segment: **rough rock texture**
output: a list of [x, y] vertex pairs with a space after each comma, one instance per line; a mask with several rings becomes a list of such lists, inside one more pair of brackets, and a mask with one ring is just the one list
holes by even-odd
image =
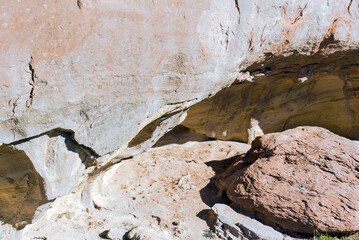
[[[161, 134], [179, 123], [181, 118], [175, 118], [193, 103], [214, 93], [238, 76], [239, 69], [235, 64], [227, 65], [228, 60], [234, 60], [239, 49], [231, 53], [227, 41], [232, 40], [238, 29], [239, 16], [234, 1], [199, 1], [194, 9], [191, 1], [134, 1], [123, 3], [116, 0], [90, 0], [72, 1], [64, 0], [34, 1], [2, 1], [1, 36], [2, 52], [0, 62], [2, 77], [1, 120], [0, 125], [1, 141], [8, 144], [23, 139], [36, 136], [54, 129], [72, 130], [77, 142], [90, 148], [99, 155], [106, 155], [118, 150], [115, 155], [121, 154], [125, 156], [132, 155], [126, 149], [128, 143], [148, 124], [155, 123], [153, 130], [164, 120], [171, 118], [173, 122], [167, 123]], [[232, 31], [231, 36], [226, 36]]]
[[251, 150], [230, 167], [220, 178], [219, 183], [220, 187], [224, 189], [233, 203], [250, 212], [256, 212], [257, 216], [273, 224], [294, 232], [312, 233], [316, 230], [327, 232], [350, 232], [359, 230], [359, 142], [349, 140], [334, 134], [325, 129], [317, 127], [300, 127], [279, 133], [268, 134], [258, 138], [253, 142]]
[[212, 211], [209, 213], [210, 217], [210, 221], [213, 225], [213, 227], [220, 239], [231, 240], [239, 239], [246, 240], [289, 240], [292, 239], [288, 236], [284, 236], [279, 232], [275, 230], [271, 227], [267, 226], [256, 220], [242, 214], [238, 212], [229, 206], [224, 204], [216, 204], [212, 207]]
[[2, 145], [0, 148], [0, 177], [3, 177], [0, 192], [0, 219], [5, 222], [20, 227], [30, 223], [38, 206], [46, 202], [55, 198], [69, 193], [82, 177], [86, 167], [92, 165], [94, 158], [88, 150], [77, 147], [77, 143], [71, 139], [71, 133], [52, 131], [51, 132], [27, 141], [20, 141], [15, 143], [10, 146]]
[[334, 54], [324, 57], [319, 54], [311, 56], [269, 57], [264, 63], [257, 63], [247, 69], [253, 77], [252, 82], [239, 82], [219, 92], [213, 97], [195, 105], [188, 112], [188, 116], [182, 124], [188, 128], [216, 139], [228, 140], [253, 141], [253, 133], [247, 129], [253, 129], [253, 123], [265, 133], [276, 132], [300, 126], [318, 126], [323, 127], [343, 136], [359, 140], [359, 51], [349, 51]]
[[214, 185], [207, 191], [203, 190], [215, 173], [210, 165], [246, 152], [250, 147], [246, 144], [234, 142], [210, 141], [208, 142], [191, 142], [181, 145], [174, 144], [151, 149], [147, 152], [128, 160], [124, 160], [91, 177], [81, 185], [76, 187], [72, 193], [58, 198], [53, 202], [43, 205], [37, 210], [32, 224], [27, 225], [22, 231], [11, 232], [8, 226], [3, 230], [10, 235], [5, 235], [5, 239], [17, 240], [21, 239], [28, 240], [46, 238], [51, 240], [76, 239], [99, 240], [99, 235], [113, 239], [122, 239], [125, 234], [129, 237], [139, 237], [139, 239], [187, 239], [206, 239], [202, 236], [204, 231], [209, 229], [205, 221], [197, 216], [199, 212], [209, 208], [205, 200], [211, 193], [212, 189], [216, 190]]
[[[20, 0], [16, 1], [0, 0], [0, 76], [0, 142], [9, 145], [25, 144], [26, 152], [46, 184], [46, 192], [48, 199], [71, 192], [71, 187], [81, 182], [84, 176], [96, 167], [84, 170], [78, 158], [83, 150], [88, 156], [96, 158], [95, 167], [104, 166], [114, 157], [125, 158], [138, 154], [149, 148], [166, 132], [184, 120], [188, 107], [214, 94], [237, 79], [241, 81], [250, 78], [243, 70], [266, 57], [269, 53], [275, 56], [304, 55], [316, 54], [327, 55], [336, 52], [359, 48], [359, 7], [357, 1], [341, 0], [314, 1], [266, 0], [251, 1], [241, 0], [198, 0], [194, 7], [193, 0], [154, 0], [150, 1], [86, 0]], [[55, 143], [39, 147], [50, 154], [37, 154], [39, 141], [43, 144], [53, 142], [45, 136], [53, 130], [60, 134]], [[61, 170], [59, 164], [65, 161], [64, 155], [72, 156], [73, 164], [69, 168], [71, 172]], [[70, 149], [60, 135], [69, 133], [73, 144]]]
[[86, 165], [90, 164], [93, 160], [89, 152], [77, 147], [77, 144], [71, 138], [71, 133], [59, 132], [55, 131], [24, 142], [20, 142], [13, 145], [15, 149], [23, 150], [32, 161], [37, 171], [43, 178], [45, 187], [46, 195], [49, 199], [53, 199], [59, 196], [69, 193], [78, 181], [84, 172]]

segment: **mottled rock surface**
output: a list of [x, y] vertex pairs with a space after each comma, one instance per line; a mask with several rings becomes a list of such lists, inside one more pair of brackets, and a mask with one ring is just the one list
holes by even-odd
[[252, 147], [243, 158], [238, 159], [224, 174], [219, 177], [219, 186], [224, 189], [233, 203], [265, 220], [273, 225], [278, 225], [283, 228], [295, 232], [312, 233], [316, 230], [327, 232], [353, 232], [359, 230], [359, 142], [349, 140], [334, 134], [325, 129], [317, 127], [300, 127], [282, 132], [264, 135], [253, 141]]

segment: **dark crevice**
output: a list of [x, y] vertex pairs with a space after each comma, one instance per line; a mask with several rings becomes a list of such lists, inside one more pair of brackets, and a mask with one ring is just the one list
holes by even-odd
[[174, 144], [184, 144], [190, 141], [199, 141], [199, 142], [203, 141], [207, 141], [214, 140], [210, 138], [203, 134], [199, 134], [181, 125], [178, 125], [159, 139], [153, 147], [160, 147], [165, 145]]
[[304, 7], [299, 9], [299, 13], [298, 17], [296, 17], [294, 21], [291, 23], [294, 24], [301, 19], [302, 19], [304, 10], [307, 8], [307, 3]]
[[82, 9], [82, 4], [81, 0], [77, 0], [77, 5], [80, 10]]
[[[17, 106], [17, 101], [18, 101], [20, 97], [18, 97], [12, 104], [12, 117], [14, 117], [16, 108]], [[9, 106], [11, 103], [11, 99], [9, 102]]]
[[108, 237], [109, 231], [110, 230], [106, 230], [102, 232], [99, 234], [99, 237], [102, 239], [112, 239]]
[[238, 0], [235, 0], [235, 4], [238, 14], [239, 19], [238, 17], [238, 22], [240, 25], [240, 6]]
[[196, 98], [192, 99], [179, 102], [169, 103], [165, 104], [170, 106], [173, 105], [177, 105], [186, 103], [194, 101], [195, 101], [199, 98]]
[[123, 158], [115, 158], [104, 165], [98, 165], [88, 174], [89, 178], [89, 182], [93, 181], [98, 175], [104, 172], [111, 167], [116, 164], [120, 163], [120, 162], [128, 160], [133, 159], [132, 155], [131, 157]]
[[78, 153], [80, 158], [85, 165], [87, 167], [92, 166], [94, 163], [96, 158], [100, 157], [99, 156], [95, 151], [88, 147], [77, 142], [74, 137], [74, 132], [71, 130], [59, 128], [55, 128], [57, 129], [54, 129], [38, 135], [23, 139], [7, 144], [15, 146], [31, 140], [45, 135], [52, 137], [61, 136], [65, 138], [65, 143], [68, 150], [74, 152]]
[[31, 73], [31, 82], [29, 83], [32, 87], [31, 91], [30, 89], [29, 99], [26, 103], [27, 108], [28, 107], [31, 107], [33, 102], [34, 94], [35, 83], [35, 79], [37, 78], [35, 71], [32, 65], [33, 58], [31, 55], [31, 59], [29, 63], [29, 69]]
[[[326, 38], [325, 37], [321, 43], [320, 42], [319, 50], [323, 49], [336, 43], [338, 41], [336, 41], [333, 33], [330, 33]], [[337, 21], [336, 19], [334, 22]]]
[[177, 111], [172, 113], [164, 115], [161, 117], [157, 119], [156, 119], [148, 124], [138, 132], [138, 134], [129, 142], [128, 146], [129, 148], [134, 147], [141, 144], [151, 138], [156, 129], [162, 122], [171, 117], [181, 112], [182, 111]]
[[350, 2], [347, 9], [350, 16], [352, 17], [350, 9], [352, 4], [353, 0], [350, 0]]

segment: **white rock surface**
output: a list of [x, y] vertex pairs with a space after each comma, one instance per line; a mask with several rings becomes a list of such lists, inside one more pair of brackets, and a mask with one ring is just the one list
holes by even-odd
[[[174, 144], [152, 149], [129, 160], [125, 160], [90, 178], [82, 184], [76, 187], [72, 193], [58, 198], [54, 201], [40, 207], [35, 215], [33, 224], [27, 225], [23, 230], [11, 233], [18, 235], [13, 240], [30, 240], [45, 237], [50, 240], [64, 240], [99, 239], [99, 235], [111, 237], [111, 239], [121, 239], [126, 233], [135, 239], [174, 239], [178, 240], [187, 239], [204, 239], [203, 234], [208, 228], [206, 222], [197, 216], [202, 210], [209, 208], [203, 201], [210, 197], [211, 189], [205, 189], [215, 173], [211, 165], [245, 152], [249, 149], [249, 145], [235, 142], [209, 141], [211, 142], [190, 142], [180, 145]], [[183, 179], [181, 185], [177, 184], [181, 178], [187, 175], [191, 176]], [[182, 184], [193, 186], [192, 188], [182, 188]], [[7, 236], [7, 240], [12, 238], [10, 232]]]
[[[73, 1], [10, 1], [2, 0], [1, 5], [2, 16], [0, 20], [1, 42], [0, 70], [3, 77], [0, 83], [2, 97], [0, 102], [1, 116], [0, 129], [1, 135], [0, 142], [8, 143], [36, 136], [54, 129], [64, 129], [73, 131], [77, 142], [91, 149], [101, 156], [115, 152], [107, 160], [115, 155], [128, 156], [127, 144], [149, 123], [168, 114], [180, 111], [216, 92], [241, 76], [240, 71], [250, 64], [263, 58], [266, 54], [287, 55], [294, 51], [303, 54], [311, 54], [320, 51], [323, 55], [333, 51], [359, 47], [359, 8], [357, 2], [341, 0], [313, 1], [308, 0], [296, 1], [283, 0], [271, 1], [217, 0], [197, 2], [195, 8], [192, 1], [132, 1], [124, 4], [114, 0], [87, 0]], [[331, 37], [335, 40], [328, 49], [321, 43]], [[174, 121], [161, 130], [161, 134], [180, 122]], [[147, 149], [149, 145], [145, 144], [140, 151]]]
[[85, 152], [76, 152], [75, 149], [69, 150], [69, 145], [72, 143], [65, 143], [70, 140], [61, 135], [50, 137], [48, 135], [44, 135], [16, 145], [16, 149], [23, 150], [32, 161], [36, 170], [44, 180], [47, 198], [50, 200], [69, 193], [78, 182], [85, 170], [85, 166], [82, 162], [80, 155], [85, 156]]
[[212, 208], [217, 218], [216, 230], [220, 236], [224, 239], [237, 239], [260, 240], [286, 240], [291, 238], [289, 237], [285, 237], [280, 233], [271, 227], [264, 225], [260, 222], [254, 219], [248, 217], [239, 213], [234, 210], [229, 206], [224, 204], [215, 204]]

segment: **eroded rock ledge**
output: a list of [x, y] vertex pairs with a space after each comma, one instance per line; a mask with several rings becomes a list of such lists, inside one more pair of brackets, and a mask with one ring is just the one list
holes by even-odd
[[[87, 174], [95, 170], [100, 172], [102, 166], [108, 167], [116, 161], [139, 154], [153, 146], [160, 137], [184, 120], [188, 108], [233, 83], [236, 79], [240, 82], [250, 79], [246, 71], [262, 73], [263, 69], [254, 67], [256, 63], [265, 61], [269, 53], [279, 60], [294, 53], [293, 58], [304, 56], [335, 56], [347, 51], [354, 54], [359, 47], [359, 7], [356, 2], [340, 0], [323, 2], [306, 0], [300, 1], [281, 0], [274, 2], [262, 0], [256, 2], [241, 0], [198, 0], [194, 8], [192, 0], [178, 1], [132, 1], [125, 3], [114, 0], [83, 0], [79, 1], [57, 0], [45, 1], [30, 0], [26, 1], [3, 1], [0, 7], [2, 14], [0, 21], [1, 41], [0, 70], [2, 78], [0, 84], [0, 143], [24, 151], [43, 180], [47, 200], [70, 193], [74, 186], [87, 181]], [[342, 131], [354, 134], [357, 128], [356, 113], [357, 102], [350, 94], [356, 94], [357, 71], [354, 65], [343, 72], [348, 78], [344, 84], [342, 94], [334, 95], [348, 113], [341, 115], [344, 121], [350, 120], [350, 127]], [[330, 75], [326, 80], [307, 81], [311, 100], [316, 93], [315, 86], [338, 87], [338, 78]], [[243, 91], [242, 96], [263, 94], [254, 87], [253, 92]], [[297, 118], [286, 123], [286, 128], [298, 122]], [[54, 135], [47, 134], [59, 129], [61, 133]], [[211, 137], [213, 132], [202, 131]], [[286, 79], [283, 84], [292, 84]], [[339, 101], [343, 94], [346, 100]], [[244, 139], [245, 135], [233, 138]], [[260, 124], [266, 121], [261, 119]]]
[[214, 96], [195, 105], [189, 110], [187, 118], [182, 124], [188, 128], [212, 138], [227, 140], [235, 140], [247, 142], [252, 128], [258, 126], [264, 133], [277, 132], [300, 126], [319, 126], [330, 130], [342, 136], [358, 140], [359, 136], [359, 51], [355, 50], [334, 53], [327, 56], [316, 54], [308, 56], [303, 56], [295, 54], [287, 57], [268, 56], [266, 61], [257, 63], [246, 69], [251, 79], [245, 82], [236, 82], [228, 88], [221, 91]]

